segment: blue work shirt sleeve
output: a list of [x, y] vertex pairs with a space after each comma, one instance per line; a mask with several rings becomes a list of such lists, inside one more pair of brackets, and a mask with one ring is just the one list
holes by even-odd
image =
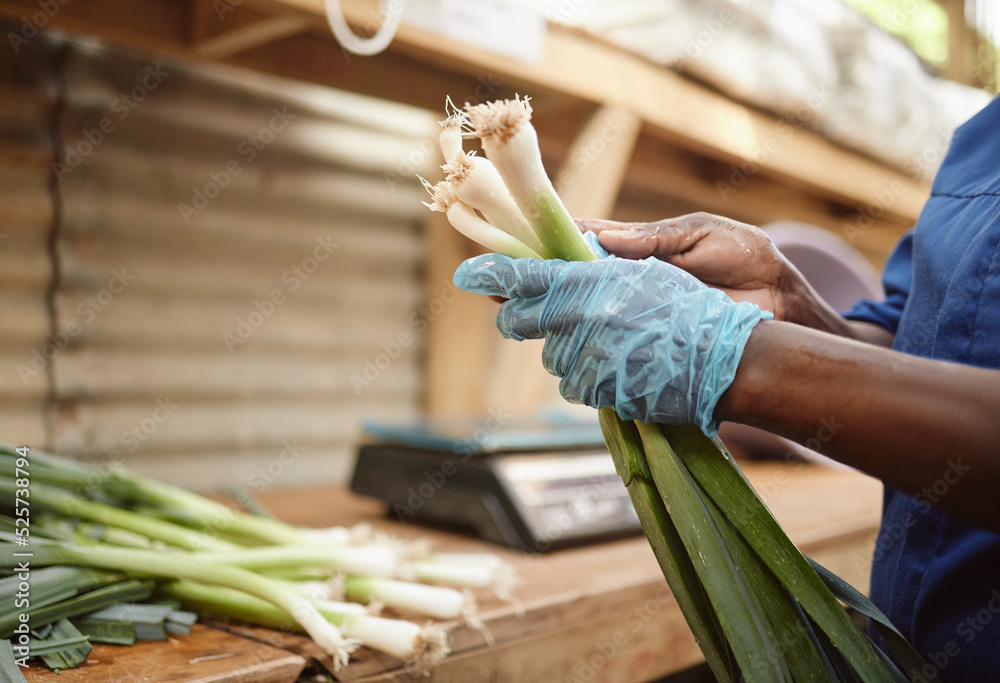
[[881, 326], [896, 334], [903, 309], [911, 289], [913, 274], [913, 231], [909, 230], [902, 238], [890, 256], [884, 269], [882, 279], [885, 296], [883, 302], [865, 299], [858, 302], [843, 315], [846, 319], [873, 323]]

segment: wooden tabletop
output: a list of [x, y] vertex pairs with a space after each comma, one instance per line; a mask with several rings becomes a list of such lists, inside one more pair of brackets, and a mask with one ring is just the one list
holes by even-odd
[[[417, 677], [392, 658], [361, 648], [335, 680], [362, 683], [421, 680], [437, 683], [479, 681], [518, 682], [578, 680], [615, 682], [651, 680], [700, 662], [701, 656], [644, 538], [639, 537], [539, 555], [528, 555], [494, 546], [466, 537], [387, 519], [382, 503], [353, 495], [341, 486], [273, 491], [261, 496], [262, 502], [287, 522], [312, 526], [348, 525], [364, 521], [402, 538], [428, 538], [438, 550], [497, 552], [514, 566], [521, 580], [517, 590], [524, 612], [520, 616], [513, 605], [485, 596], [480, 599], [481, 615], [496, 645], [489, 646], [483, 633], [457, 626], [450, 632], [451, 655], [427, 678]], [[144, 643], [130, 647], [96, 646], [88, 664], [58, 677], [46, 670], [31, 669], [28, 681], [71, 683], [77, 681], [294, 682], [310, 659], [324, 664], [324, 657], [307, 638], [263, 629], [208, 621], [186, 637], [174, 636], [166, 643]], [[788, 534], [803, 551], [866, 592], [871, 551], [880, 516], [881, 486], [876, 480], [851, 471], [818, 466], [748, 462], [743, 468]]]

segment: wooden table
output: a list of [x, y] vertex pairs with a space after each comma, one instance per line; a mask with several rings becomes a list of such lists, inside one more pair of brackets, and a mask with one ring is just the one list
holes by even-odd
[[[388, 520], [380, 503], [353, 495], [341, 487], [272, 491], [261, 497], [265, 504], [290, 523], [320, 526], [364, 522], [403, 538], [429, 537], [436, 549], [497, 552], [514, 565], [522, 581], [517, 591], [525, 612], [519, 617], [512, 605], [490, 598], [481, 599], [481, 614], [496, 644], [488, 647], [482, 633], [457, 626], [451, 633], [452, 654], [427, 679], [415, 677], [392, 658], [362, 648], [336, 680], [362, 683], [421, 680], [437, 683], [483, 681], [531, 683], [569, 680], [618, 682], [651, 680], [699, 663], [702, 657], [643, 537], [537, 555], [527, 555], [491, 546], [467, 537]], [[90, 664], [57, 677], [50, 672], [32, 668], [28, 681], [71, 683], [78, 681], [274, 682], [294, 681], [310, 659], [324, 660], [308, 639], [275, 631], [209, 622], [198, 626], [190, 637], [174, 637], [166, 643], [143, 643], [130, 648], [99, 646], [93, 651]], [[862, 590], [867, 590], [869, 561], [880, 514], [881, 487], [877, 481], [852, 471], [809, 465], [745, 462], [744, 470], [792, 539], [805, 552]]]

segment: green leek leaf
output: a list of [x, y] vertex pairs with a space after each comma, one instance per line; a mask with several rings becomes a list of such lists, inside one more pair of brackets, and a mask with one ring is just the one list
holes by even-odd
[[[31, 623], [34, 628], [92, 612], [119, 602], [147, 599], [152, 593], [154, 584], [150, 581], [127, 580], [116, 584], [104, 587], [64, 601], [29, 610]], [[17, 623], [7, 620], [4, 624], [4, 637], [9, 637]]]
[[781, 655], [781, 645], [765, 616], [756, 609], [755, 588], [735, 561], [729, 549], [725, 547], [708, 502], [701, 495], [689, 473], [684, 469], [656, 425], [636, 423], [655, 484], [688, 552], [699, 557], [694, 565], [711, 601], [745, 679], [749, 683], [771, 683], [791, 679]]
[[841, 578], [807, 556], [807, 559], [820, 577], [837, 599], [869, 618], [890, 647], [892, 653], [912, 678], [918, 678], [929, 683], [937, 682], [940, 680], [935, 669], [926, 662], [920, 654], [893, 625], [889, 620], [870, 600]]
[[892, 683], [892, 679], [873, 648], [808, 562], [784, 533], [763, 502], [756, 493], [721, 442], [707, 438], [697, 426], [661, 426], [662, 432], [670, 443], [673, 450], [723, 512], [809, 615], [843, 653], [864, 681]]
[[64, 619], [57, 622], [48, 637], [43, 640], [29, 642], [29, 650], [32, 657], [39, 656], [48, 667], [56, 671], [75, 668], [85, 662], [93, 648], [82, 634], [68, 621], [68, 620]]
[[736, 680], [735, 661], [707, 595], [680, 537], [652, 481], [635, 423], [622, 421], [613, 410], [605, 408], [599, 412], [602, 430], [620, 476], [625, 483], [646, 535], [672, 592], [716, 678], [723, 683]]
[[132, 645], [138, 640], [135, 627], [129, 620], [108, 620], [92, 621], [85, 618], [74, 619], [73, 623], [82, 634], [88, 637], [91, 642], [95, 642], [116, 645]]

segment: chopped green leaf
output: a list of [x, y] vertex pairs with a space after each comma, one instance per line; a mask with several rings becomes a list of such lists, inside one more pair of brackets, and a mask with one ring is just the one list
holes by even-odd
[[98, 620], [92, 621], [81, 617], [73, 622], [80, 632], [90, 638], [91, 642], [97, 642], [118, 645], [133, 645], [137, 639], [136, 630], [132, 622], [125, 620]]
[[[154, 584], [150, 581], [128, 580], [120, 583], [104, 587], [59, 603], [49, 605], [36, 609], [29, 610], [30, 622], [34, 629], [60, 620], [74, 617], [101, 609], [119, 602], [146, 599], [152, 594]], [[0, 637], [10, 637], [16, 625], [17, 615], [12, 619], [4, 619], [0, 625]]]
[[133, 626], [136, 639], [146, 641], [160, 641], [167, 640], [166, 630], [164, 624], [168, 616], [175, 610], [169, 605], [132, 604], [117, 604], [85, 616], [85, 621], [92, 623], [106, 622], [113, 623], [128, 622]]
[[27, 683], [15, 656], [11, 642], [7, 640], [0, 640], [0, 683]]
[[56, 623], [47, 639], [29, 642], [29, 647], [32, 657], [39, 656], [48, 667], [56, 671], [75, 668], [86, 661], [93, 648], [82, 634], [68, 621], [68, 620], [64, 619]]

